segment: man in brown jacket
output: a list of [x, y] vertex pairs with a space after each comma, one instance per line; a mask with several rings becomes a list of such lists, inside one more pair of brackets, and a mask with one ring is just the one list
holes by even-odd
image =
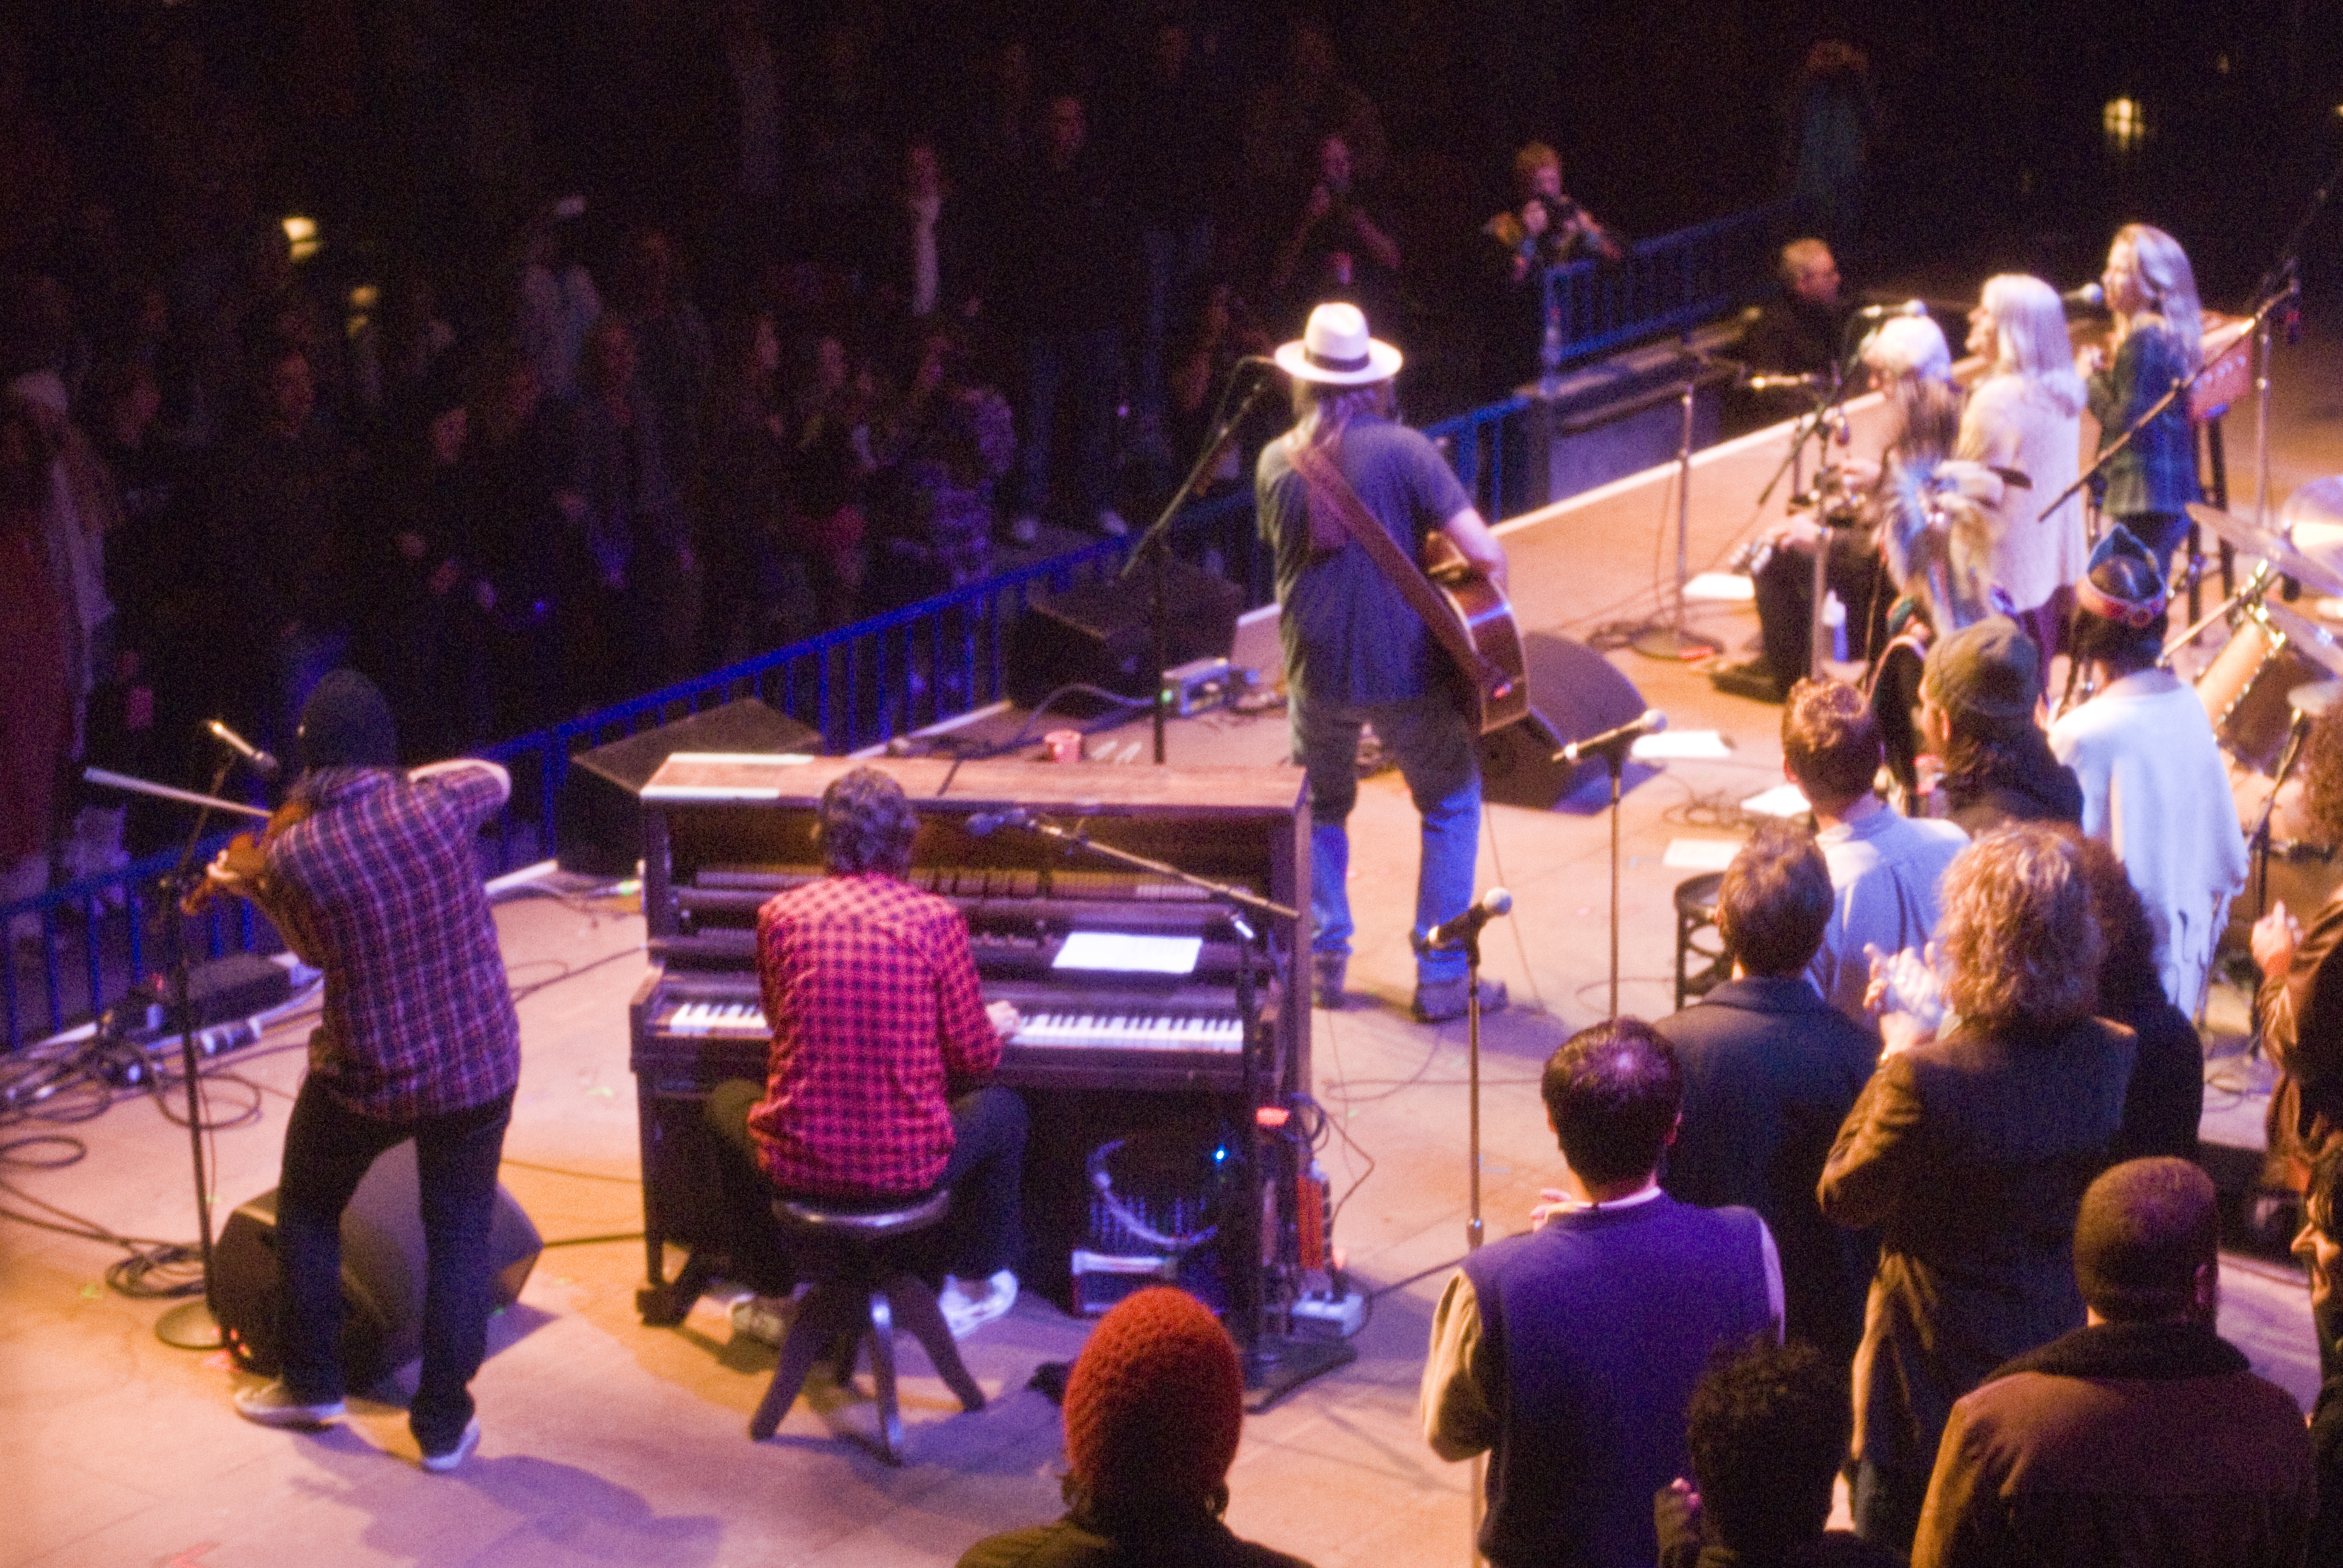
[[2077, 1563], [2252, 1565], [2300, 1563], [2316, 1499], [2309, 1440], [2293, 1397], [2249, 1371], [2247, 1357], [2214, 1333], [2218, 1289], [2217, 1198], [2212, 1181], [2188, 1161], [2161, 1157], [2124, 1162], [2104, 1174], [2085, 1192], [2074, 1239], [2075, 1272], [2088, 1311], [2088, 1325], [2003, 1366], [1995, 1377], [1956, 1402], [1940, 1446], [1913, 1554], [1914, 1568]]

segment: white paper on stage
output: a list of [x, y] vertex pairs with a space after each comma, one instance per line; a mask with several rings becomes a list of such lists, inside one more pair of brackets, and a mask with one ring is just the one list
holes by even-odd
[[1741, 846], [1739, 840], [1676, 839], [1670, 841], [1662, 861], [1664, 868], [1706, 872], [1725, 870]]
[[1716, 759], [1730, 757], [1730, 744], [1716, 729], [1670, 731], [1641, 737], [1634, 742], [1630, 754], [1635, 760], [1653, 761], [1674, 759]]
[[1737, 573], [1710, 571], [1694, 575], [1684, 584], [1684, 596], [1687, 601], [1702, 601], [1740, 603], [1753, 602], [1755, 595], [1754, 578]]
[[1052, 969], [1177, 975], [1192, 974], [1201, 953], [1202, 937], [1175, 937], [1120, 932], [1076, 930], [1068, 936], [1052, 962]]
[[1809, 804], [1795, 782], [1785, 781], [1780, 785], [1742, 801], [1742, 809], [1752, 814], [1785, 818], [1795, 817], [1808, 811]]

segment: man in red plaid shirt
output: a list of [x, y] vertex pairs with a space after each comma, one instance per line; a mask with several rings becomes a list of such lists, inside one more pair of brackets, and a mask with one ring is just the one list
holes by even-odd
[[322, 1020], [310, 1040], [310, 1064], [287, 1124], [276, 1217], [282, 1279], [282, 1378], [239, 1391], [236, 1408], [248, 1419], [271, 1426], [325, 1426], [344, 1414], [343, 1377], [335, 1345], [341, 1312], [340, 1218], [363, 1178], [382, 1151], [414, 1138], [427, 1262], [420, 1378], [409, 1416], [427, 1471], [454, 1470], [481, 1434], [468, 1384], [482, 1362], [494, 1290], [489, 1240], [502, 1148], [520, 1064], [518, 1018], [474, 850], [479, 827], [508, 798], [510, 779], [500, 766], [467, 758], [401, 772], [390, 709], [366, 677], [345, 668], [326, 675], [304, 706], [298, 734], [305, 770], [290, 798], [307, 816], [268, 833], [264, 871], [248, 881], [218, 861], [213, 881], [261, 905], [297, 956], [325, 972]]
[[758, 950], [764, 1010], [773, 1033], [767, 1085], [729, 1082], [711, 1093], [707, 1113], [720, 1136], [749, 1155], [775, 1191], [839, 1207], [895, 1208], [942, 1187], [954, 1194], [943, 1262], [951, 1281], [940, 1301], [956, 1336], [1004, 1313], [1015, 1300], [1025, 1108], [1014, 1091], [980, 1083], [997, 1068], [1003, 1038], [1019, 1025], [1013, 1007], [984, 1004], [964, 919], [949, 901], [904, 883], [918, 819], [895, 780], [866, 767], [834, 780], [820, 801], [819, 833], [828, 877], [776, 896], [759, 911]]

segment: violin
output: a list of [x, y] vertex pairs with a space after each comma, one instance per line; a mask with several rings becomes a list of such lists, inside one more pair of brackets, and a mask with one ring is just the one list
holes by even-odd
[[297, 795], [277, 807], [259, 833], [241, 832], [234, 835], [211, 865], [226, 875], [225, 879], [208, 873], [181, 898], [181, 912], [191, 917], [206, 911], [226, 891], [256, 890], [266, 872], [267, 849], [280, 835], [314, 814], [315, 805], [307, 799]]

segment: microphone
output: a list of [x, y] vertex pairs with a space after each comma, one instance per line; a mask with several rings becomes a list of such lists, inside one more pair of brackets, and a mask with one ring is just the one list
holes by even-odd
[[1509, 913], [1513, 903], [1511, 893], [1502, 886], [1487, 890], [1465, 912], [1434, 927], [1425, 935], [1422, 945], [1426, 950], [1454, 947], [1478, 933], [1491, 920]]
[[1915, 298], [1897, 304], [1877, 304], [1863, 307], [1855, 313], [1858, 318], [1877, 319], [1891, 317], [1923, 317], [1930, 314], [1925, 301]]
[[1824, 384], [1824, 378], [1815, 373], [1801, 374], [1760, 374], [1745, 376], [1741, 384], [1753, 390], [1803, 389], [1818, 387]]
[[2061, 293], [2059, 298], [2062, 306], [2070, 309], [2099, 309], [2105, 307], [2106, 297], [2104, 288], [2095, 281]]
[[219, 719], [211, 719], [205, 726], [211, 735], [233, 752], [260, 779], [266, 781], [275, 781], [282, 773], [281, 764], [272, 754], [256, 748]]
[[1031, 814], [1022, 808], [1014, 808], [1001, 811], [975, 813], [964, 819], [964, 829], [970, 836], [984, 837], [1004, 827], [1013, 828], [1031, 826], [1033, 820]]
[[1623, 748], [1639, 737], [1666, 730], [1668, 719], [1661, 710], [1648, 709], [1634, 719], [1584, 739], [1570, 742], [1554, 754], [1552, 760], [1574, 764], [1585, 758], [1616, 748]]

